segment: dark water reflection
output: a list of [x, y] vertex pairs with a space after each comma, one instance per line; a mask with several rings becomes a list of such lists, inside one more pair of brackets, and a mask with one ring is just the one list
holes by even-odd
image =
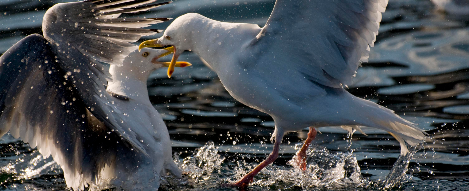
[[[400, 187], [404, 190], [469, 190], [469, 129], [469, 66], [469, 26], [467, 22], [436, 11], [429, 0], [392, 0], [384, 15], [377, 42], [370, 55], [370, 62], [362, 65], [348, 90], [355, 95], [371, 100], [392, 109], [405, 118], [417, 124], [434, 137], [434, 141], [426, 144], [411, 160], [408, 174], [413, 177]], [[232, 98], [224, 89], [214, 72], [210, 71], [194, 54], [184, 53], [179, 60], [190, 60], [194, 67], [175, 70], [173, 79], [167, 79], [164, 71], [155, 72], [149, 80], [150, 99], [166, 121], [173, 143], [173, 150], [180, 158], [192, 156], [196, 150], [212, 140], [218, 148], [218, 156], [225, 158], [220, 171], [215, 177], [207, 178], [206, 182], [187, 186], [173, 187], [169, 186], [162, 189], [179, 190], [219, 189], [217, 182], [237, 173], [233, 168], [241, 164], [245, 166], [255, 165], [271, 151], [270, 137], [273, 130], [273, 121], [270, 116], [245, 106]], [[373, 180], [385, 178], [399, 154], [399, 145], [390, 135], [372, 128], [363, 128], [367, 136], [360, 133], [354, 134], [350, 145], [345, 131], [335, 127], [324, 127], [313, 143], [319, 148], [323, 148], [332, 153], [336, 152], [345, 153], [352, 149], [363, 176]], [[0, 180], [6, 189], [64, 189], [65, 185], [60, 169], [50, 158], [43, 160], [36, 150], [11, 137], [3, 137], [0, 143], [0, 166], [4, 168]], [[216, 1], [202, 0], [175, 0], [173, 4], [167, 6], [156, 16], [174, 18], [186, 12], [197, 12], [217, 20], [263, 24], [269, 15], [274, 4], [273, 0]], [[46, 9], [58, 1], [30, 1], [9, 0], [0, 2], [0, 52], [4, 51], [21, 38], [32, 33], [39, 33], [42, 16]], [[267, 172], [284, 172], [276, 168], [291, 168], [287, 163], [295, 152], [294, 146], [306, 138], [306, 131], [288, 133], [284, 138], [280, 157]], [[15, 167], [27, 172], [28, 168], [36, 173], [31, 177], [22, 177], [5, 169], [14, 164], [22, 164]], [[283, 182], [274, 182], [266, 188], [296, 190], [302, 188]], [[274, 177], [263, 174], [260, 179], [267, 182]], [[357, 189], [372, 189], [377, 187], [360, 185]], [[262, 185], [256, 184], [252, 189], [266, 189]], [[140, 16], [155, 17], [154, 13], [145, 13]], [[39, 164], [32, 165], [24, 161], [35, 161]], [[163, 24], [160, 28], [165, 28], [167, 24]], [[326, 186], [315, 189], [330, 188]], [[348, 188], [332, 187], [346, 190]]]

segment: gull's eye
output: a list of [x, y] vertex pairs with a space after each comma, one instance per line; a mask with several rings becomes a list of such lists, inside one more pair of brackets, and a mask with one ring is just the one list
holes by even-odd
[[165, 37], [167, 40], [171, 40], [171, 37], [166, 35]]
[[147, 52], [145, 52], [141, 54], [143, 55], [141, 56], [145, 57], [149, 56], [149, 53]]

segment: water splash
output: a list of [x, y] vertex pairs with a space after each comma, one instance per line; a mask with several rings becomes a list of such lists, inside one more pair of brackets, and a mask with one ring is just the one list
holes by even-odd
[[[295, 162], [291, 160], [287, 166], [269, 165], [256, 176], [250, 187], [255, 190], [268, 188], [271, 189], [296, 189], [300, 188], [304, 190], [321, 189], [347, 190], [350, 189], [389, 189], [400, 185], [412, 179], [406, 173], [408, 168], [409, 162], [416, 150], [412, 151], [408, 155], [399, 157], [389, 175], [383, 180], [370, 180], [362, 176], [360, 167], [352, 149], [345, 152], [331, 152], [324, 147], [316, 146], [311, 146], [307, 153], [307, 167], [305, 171], [299, 169], [294, 167]], [[215, 147], [213, 142], [208, 142], [205, 146], [201, 147], [195, 151], [193, 155], [182, 159], [177, 155], [175, 155], [175, 161], [183, 172], [185, 178], [181, 179], [177, 179], [165, 178], [166, 184], [162, 184], [165, 189], [170, 190], [186, 190], [192, 188], [220, 189], [223, 183], [234, 182], [256, 167], [257, 163], [247, 162], [244, 160], [236, 160], [232, 162], [225, 161], [225, 158], [218, 153], [218, 147]], [[295, 147], [300, 148], [302, 144], [299, 144]]]
[[[302, 189], [323, 188], [328, 188], [339, 189], [364, 187], [369, 184], [369, 181], [361, 176], [360, 168], [351, 148], [351, 137], [354, 131], [351, 130], [347, 137], [347, 152], [338, 152], [332, 153], [324, 147], [314, 146], [310, 146], [307, 152], [306, 162], [307, 162], [306, 170], [302, 170], [297, 166], [296, 157], [294, 157], [287, 163], [292, 167], [288, 168], [276, 167], [273, 166], [273, 169], [268, 168], [263, 172], [270, 175], [269, 181], [257, 181], [258, 185], [263, 186], [267, 186], [277, 184], [281, 182], [287, 183], [288, 187], [301, 187]], [[295, 149], [298, 150], [302, 147], [302, 143], [295, 144]]]
[[169, 177], [163, 177], [162, 187], [166, 188], [169, 186], [171, 187], [175, 185], [180, 186], [202, 187], [207, 186], [218, 186], [220, 179], [218, 175], [221, 171], [222, 163], [226, 159], [218, 154], [218, 147], [215, 147], [214, 143], [210, 141], [205, 144], [205, 146], [201, 147], [196, 150], [195, 155], [191, 156], [181, 159], [178, 154], [175, 154], [173, 158], [181, 171], [182, 171], [184, 177], [182, 180]]
[[362, 178], [357, 160], [351, 152], [341, 153], [343, 152], [331, 153], [325, 148], [314, 146], [307, 152], [307, 167], [305, 171], [299, 169], [294, 167], [295, 161], [289, 161], [290, 167], [270, 166], [263, 170], [260, 174], [267, 175], [267, 180], [258, 180], [253, 183], [254, 185], [265, 186], [271, 186], [281, 183], [282, 189], [290, 187], [301, 187], [302, 189], [321, 188], [330, 188], [337, 189], [361, 187], [367, 183], [366, 179]]
[[212, 173], [216, 170], [219, 172], [221, 167], [221, 163], [224, 161], [224, 157], [218, 156], [218, 148], [214, 146], [214, 142], [209, 142], [204, 146], [199, 149], [194, 157], [187, 157], [182, 161], [178, 161], [177, 163], [180, 167], [183, 172], [189, 176], [193, 180], [197, 182], [201, 181], [205, 181], [211, 178]]
[[410, 160], [411, 160], [414, 155], [418, 150], [419, 149], [413, 148], [411, 147], [406, 155], [400, 155], [396, 162], [394, 164], [390, 172], [383, 181], [378, 183], [379, 186], [380, 184], [383, 188], [387, 189], [402, 185], [404, 183], [411, 180], [412, 176], [405, 174], [408, 170]]

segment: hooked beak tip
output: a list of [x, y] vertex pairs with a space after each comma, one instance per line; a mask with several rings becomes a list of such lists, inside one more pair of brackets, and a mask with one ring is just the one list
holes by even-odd
[[173, 73], [173, 71], [168, 71], [167, 76], [168, 74], [168, 78], [172, 78], [171, 77]]
[[140, 49], [147, 48], [156, 47], [160, 48], [158, 47], [163, 47], [162, 45], [158, 43], [158, 39], [151, 39], [153, 40], [148, 40], [141, 43], [138, 48], [140, 52], [142, 50]]

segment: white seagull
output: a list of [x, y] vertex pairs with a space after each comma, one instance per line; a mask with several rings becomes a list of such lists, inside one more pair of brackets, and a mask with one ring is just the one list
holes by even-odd
[[[43, 27], [44, 37], [38, 34], [31, 35], [21, 40], [4, 53], [0, 58], [0, 137], [8, 132], [37, 148], [43, 156], [51, 156], [63, 169], [67, 186], [76, 190], [81, 190], [87, 187], [93, 190], [112, 188], [129, 190], [140, 189], [158, 189], [161, 176], [168, 171], [177, 177], [181, 177], [181, 173], [172, 159], [171, 144], [167, 128], [159, 114], [148, 100], [147, 80], [151, 72], [170, 63], [158, 62], [159, 58], [172, 52], [171, 48], [164, 50], [145, 49], [139, 53], [137, 46], [130, 43], [138, 40], [141, 36], [153, 34], [158, 31], [141, 28], [167, 20], [166, 18], [118, 18], [121, 13], [131, 13], [147, 10], [166, 3], [155, 4], [153, 0], [140, 0], [94, 1], [58, 4], [49, 9], [44, 16]], [[111, 66], [107, 70], [97, 60], [108, 62]], [[177, 66], [189, 66], [187, 62], [177, 62]]]
[[[374, 44], [383, 12], [389, 0], [343, 0], [339, 1], [325, 0], [277, 0], [270, 17], [263, 28], [254, 24], [219, 22], [194, 13], [185, 14], [174, 20], [161, 38], [143, 42], [140, 47], [160, 47], [174, 45], [173, 64], [184, 50], [190, 50], [199, 55], [206, 64], [217, 73], [221, 81], [229, 93], [240, 102], [270, 115], [275, 120], [275, 130], [272, 138], [275, 142], [273, 152], [257, 167], [233, 185], [243, 187], [248, 185], [259, 171], [278, 157], [279, 146], [285, 132], [301, 130], [310, 126], [310, 132], [303, 149], [297, 153], [297, 161], [300, 168], [305, 168], [304, 158], [306, 149], [316, 134], [315, 127], [330, 126], [351, 126], [355, 128], [366, 126], [378, 128], [390, 132], [400, 143], [402, 156], [408, 152], [406, 145], [416, 146], [427, 138], [425, 133], [397, 115], [392, 111], [369, 101], [354, 96], [345, 90], [344, 86], [350, 82], [361, 62], [367, 61], [370, 48]], [[169, 77], [174, 69], [170, 66], [168, 72]]]

